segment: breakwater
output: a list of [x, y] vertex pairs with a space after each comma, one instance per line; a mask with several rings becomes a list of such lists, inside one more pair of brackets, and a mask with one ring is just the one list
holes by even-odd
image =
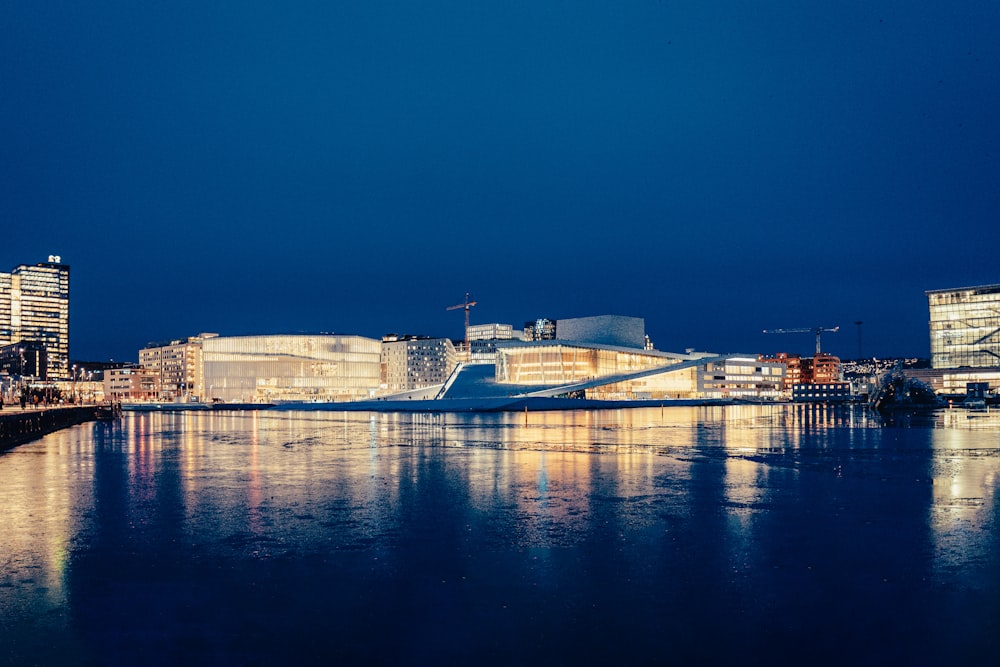
[[42, 437], [48, 434], [67, 427], [96, 420], [95, 407], [66, 407], [24, 412], [15, 410], [0, 412], [0, 452]]

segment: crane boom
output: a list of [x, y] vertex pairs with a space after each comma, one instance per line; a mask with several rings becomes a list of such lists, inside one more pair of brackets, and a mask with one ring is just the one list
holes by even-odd
[[840, 328], [839, 325], [834, 327], [789, 328], [769, 329], [762, 330], [764, 334], [808, 333], [814, 333], [816, 337], [816, 355], [821, 355], [821, 332], [838, 332]]
[[467, 354], [469, 350], [469, 343], [468, 336], [470, 321], [470, 311], [473, 306], [477, 305], [477, 301], [470, 301], [470, 292], [465, 292], [465, 302], [445, 308], [448, 311], [462, 309], [464, 309], [465, 315], [465, 337], [464, 344]]

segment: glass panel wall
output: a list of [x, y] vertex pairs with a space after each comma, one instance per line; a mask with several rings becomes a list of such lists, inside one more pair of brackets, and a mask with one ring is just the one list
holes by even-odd
[[271, 335], [267, 336], [221, 337], [207, 339], [203, 343], [204, 384], [208, 399], [229, 402], [332, 402], [362, 400], [373, 396], [380, 384], [380, 341], [357, 336], [301, 335]]
[[995, 285], [952, 290], [928, 292], [931, 358], [933, 368], [988, 367], [1000, 367], [1000, 285]]
[[556, 385], [584, 381], [607, 376], [644, 370], [679, 362], [679, 359], [640, 350], [629, 351], [558, 344], [499, 348], [498, 353], [496, 379], [498, 383], [533, 385]]

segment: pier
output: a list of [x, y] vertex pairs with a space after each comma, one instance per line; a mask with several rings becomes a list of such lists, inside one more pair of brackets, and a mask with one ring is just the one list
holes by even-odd
[[0, 453], [17, 446], [40, 438], [50, 433], [75, 425], [96, 420], [98, 407], [89, 406], [85, 407], [63, 407], [32, 410], [22, 410], [15, 409], [0, 411]]

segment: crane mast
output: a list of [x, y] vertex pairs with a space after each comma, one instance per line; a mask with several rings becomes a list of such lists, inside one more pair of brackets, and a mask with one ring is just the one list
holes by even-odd
[[469, 352], [469, 337], [470, 315], [470, 311], [473, 306], [477, 305], [477, 301], [470, 301], [470, 292], [465, 292], [465, 302], [445, 308], [449, 311], [453, 310], [464, 309], [465, 317], [464, 341], [463, 343], [467, 355]]

